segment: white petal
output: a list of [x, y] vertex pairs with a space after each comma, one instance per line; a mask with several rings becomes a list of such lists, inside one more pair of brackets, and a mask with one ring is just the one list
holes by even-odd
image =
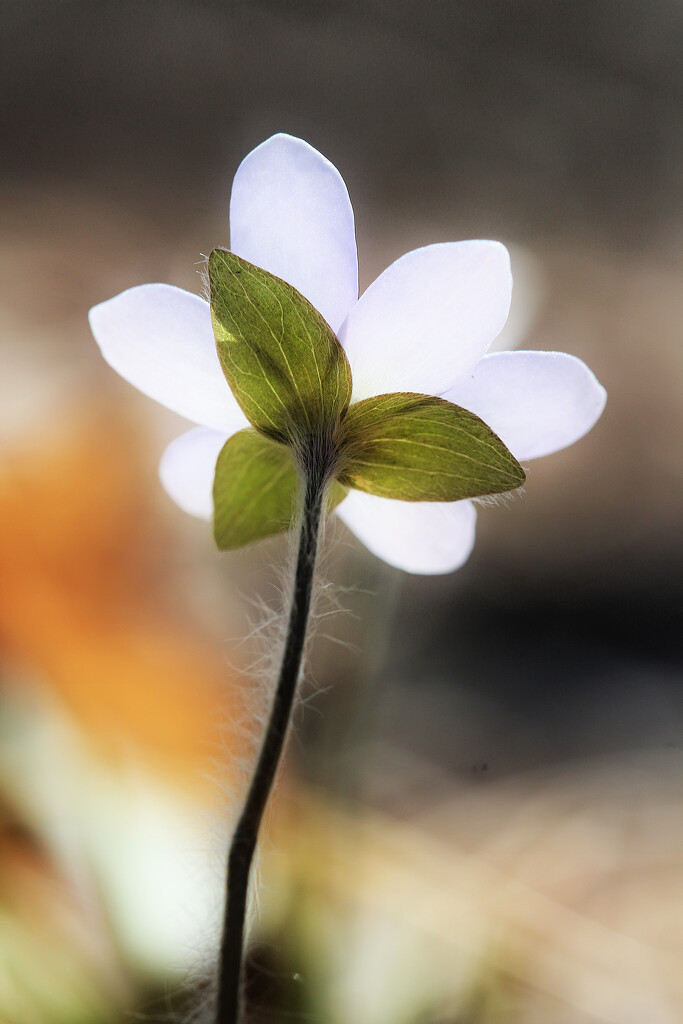
[[203, 428], [195, 428], [174, 440], [163, 453], [159, 467], [160, 479], [166, 491], [182, 510], [191, 515], [208, 520], [213, 517], [213, 485], [216, 462], [219, 454], [229, 435]]
[[166, 284], [148, 284], [131, 288], [91, 309], [89, 316], [91, 329], [105, 359], [119, 374], [145, 394], [190, 420], [208, 427], [229, 431], [248, 424], [230, 390], [219, 364], [211, 323], [208, 303], [196, 295]]
[[230, 206], [230, 239], [233, 252], [292, 284], [313, 304], [336, 332], [358, 297], [358, 272], [353, 211], [344, 181], [335, 167], [311, 146], [301, 140], [285, 134], [278, 134], [268, 139], [247, 155], [238, 169], [233, 183]]
[[463, 565], [472, 551], [475, 537], [476, 510], [470, 500], [450, 503], [406, 502], [377, 497], [352, 489], [337, 509], [337, 514], [371, 552], [388, 563], [407, 572], [418, 574], [441, 574], [453, 571]]
[[586, 365], [578, 358], [563, 353], [519, 351], [495, 353], [484, 357], [470, 374], [444, 395], [446, 399], [479, 415], [501, 438], [519, 461], [547, 455], [572, 444], [593, 427], [605, 406], [606, 392]]
[[433, 245], [409, 252], [390, 266], [363, 294], [343, 325], [339, 336], [350, 360], [353, 376], [353, 401], [395, 390], [441, 395], [476, 364], [505, 323], [510, 304], [511, 278], [508, 252], [500, 243], [476, 240]]

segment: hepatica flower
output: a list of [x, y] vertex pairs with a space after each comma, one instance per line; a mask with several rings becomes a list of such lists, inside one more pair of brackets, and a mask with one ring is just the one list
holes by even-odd
[[526, 478], [520, 464], [570, 445], [594, 425], [604, 406], [605, 392], [585, 364], [568, 354], [540, 352], [485, 353], [507, 319], [512, 285], [508, 253], [500, 243], [480, 240], [430, 245], [408, 253], [394, 263], [359, 297], [353, 212], [345, 185], [336, 168], [305, 142], [281, 133], [267, 140], [244, 158], [234, 179], [230, 207], [230, 251], [216, 248], [209, 257], [210, 301], [164, 283], [137, 286], [91, 309], [92, 330], [109, 364], [143, 392], [199, 425], [173, 442], [163, 455], [159, 473], [168, 492], [186, 512], [213, 520], [217, 546], [231, 549], [288, 528], [295, 516], [300, 472], [314, 455], [334, 482], [329, 503], [352, 531], [380, 558], [411, 573], [440, 573], [454, 570], [466, 560], [474, 543], [476, 511], [471, 499], [518, 488]]
[[473, 545], [476, 512], [472, 499], [517, 489], [526, 479], [520, 462], [550, 453], [575, 441], [595, 423], [604, 405], [605, 393], [583, 362], [564, 354], [531, 352], [485, 353], [505, 322], [510, 304], [511, 278], [507, 251], [495, 241], [472, 241], [434, 245], [412, 251], [391, 265], [359, 299], [353, 214], [344, 182], [335, 168], [304, 141], [278, 134], [250, 153], [238, 168], [231, 195], [231, 250], [215, 249], [208, 259], [210, 301], [164, 284], [136, 286], [92, 309], [92, 330], [109, 364], [142, 391], [199, 425], [173, 442], [163, 455], [160, 471], [165, 488], [185, 511], [212, 519], [217, 546], [228, 550], [287, 529], [300, 518], [300, 536], [287, 629], [274, 699], [252, 781], [231, 839], [215, 1024], [238, 1024], [242, 1017], [241, 969], [250, 867], [263, 814], [285, 740], [299, 676], [311, 596], [319, 529], [327, 507], [332, 508], [373, 552], [394, 565], [416, 573], [447, 573], [465, 562]]

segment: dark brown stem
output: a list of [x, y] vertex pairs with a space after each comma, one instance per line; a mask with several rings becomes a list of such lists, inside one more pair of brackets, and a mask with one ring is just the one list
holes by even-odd
[[229, 854], [225, 911], [220, 955], [215, 1024], [243, 1024], [243, 1001], [242, 984], [246, 913], [250, 870], [256, 846], [260, 826], [282, 753], [289, 726], [299, 678], [312, 594], [312, 588], [325, 491], [326, 474], [314, 469], [307, 474], [302, 519], [291, 606], [282, 661], [271, 712], [257, 764], [240, 818], [232, 838]]

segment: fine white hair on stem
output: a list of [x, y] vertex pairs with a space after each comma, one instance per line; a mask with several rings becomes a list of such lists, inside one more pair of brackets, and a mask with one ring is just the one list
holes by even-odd
[[[298, 550], [299, 523], [295, 522], [286, 541], [287, 557], [275, 559], [268, 567], [274, 599], [265, 600], [263, 596], [249, 598], [249, 628], [233, 648], [247, 654], [241, 665], [229, 664], [236, 659], [225, 658], [233, 682], [240, 679], [248, 698], [241, 706], [238, 719], [224, 720], [220, 730], [224, 742], [218, 742], [211, 771], [211, 780], [224, 796], [223, 813], [227, 810], [228, 828], [215, 818], [207, 830], [212, 837], [213, 873], [217, 880], [225, 877], [225, 850], [229, 833], [236, 825], [267, 725], [285, 641], [291, 601], [292, 585]], [[323, 525], [319, 541], [319, 557], [300, 681], [305, 676], [307, 680], [307, 692], [298, 694], [295, 711], [308, 710], [322, 690], [311, 672], [307, 654], [311, 640], [321, 624], [340, 611], [341, 601], [324, 575], [325, 551]], [[248, 919], [252, 922], [259, 917], [259, 904], [262, 887], [260, 875], [262, 858], [272, 852], [269, 836], [273, 805], [271, 801], [266, 810], [251, 875]], [[210, 1020], [210, 1012], [215, 994], [215, 981], [198, 972], [195, 977], [204, 982], [202, 989], [203, 997], [185, 1016], [186, 1021], [197, 1024]], [[220, 906], [217, 906], [210, 931], [212, 938], [219, 932]], [[208, 958], [197, 955], [198, 963], [207, 962]]]
[[201, 260], [197, 261], [193, 264], [198, 268], [197, 271], [201, 281], [201, 293], [208, 303], [210, 300], [210, 284], [208, 270], [208, 256], [201, 252]]
[[481, 496], [471, 499], [476, 505], [486, 508], [499, 507], [503, 507], [508, 508], [519, 498], [523, 496], [526, 490], [524, 485], [510, 491]]
[[[209, 1024], [213, 1017], [215, 997], [215, 982], [211, 965], [220, 934], [228, 837], [237, 821], [242, 803], [251, 779], [267, 722], [284, 631], [284, 612], [260, 598], [245, 598], [251, 608], [249, 629], [238, 639], [226, 639], [225, 672], [239, 698], [237, 715], [234, 706], [217, 711], [220, 716], [218, 736], [208, 772], [209, 782], [223, 797], [210, 816], [208, 812], [204, 815], [205, 852], [209, 853], [211, 876], [214, 880], [216, 896], [211, 920], [207, 922], [207, 936], [205, 948], [195, 951], [196, 968], [188, 972], [186, 987], [196, 989], [195, 1002], [177, 1018], [185, 1024]], [[258, 854], [254, 864], [249, 912], [250, 920], [258, 916], [259, 860]], [[247, 658], [230, 657], [230, 651], [248, 652]]]

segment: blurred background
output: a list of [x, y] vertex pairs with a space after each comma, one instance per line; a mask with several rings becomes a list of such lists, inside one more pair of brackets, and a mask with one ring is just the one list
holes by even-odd
[[375, 1024], [673, 1024], [683, 1019], [683, 692], [681, 676], [683, 288], [682, 5], [676, 0], [549, 0], [289, 0], [127, 0], [11, 1], [0, 6], [2, 158], [0, 241], [0, 1017], [4, 1024], [111, 1024], [125, 1020], [200, 1019], [217, 938], [224, 848], [264, 707], [287, 540], [218, 557], [206, 525], [185, 517], [160, 490], [155, 469], [164, 445], [186, 424], [138, 394], [105, 366], [87, 328], [87, 308], [131, 285], [160, 280], [198, 291], [201, 254], [228, 241], [227, 198], [241, 157], [275, 130], [303, 136], [340, 167], [355, 205], [362, 288], [396, 257], [420, 244], [471, 237], [499, 238], [511, 248], [516, 290], [503, 344], [571, 352], [586, 360], [610, 393], [597, 428], [573, 448], [532, 464], [524, 496], [507, 507], [481, 510], [476, 551], [461, 572], [441, 578], [409, 578], [378, 563], [338, 525], [330, 528], [310, 677], [264, 843], [249, 981], [253, 1020]]

